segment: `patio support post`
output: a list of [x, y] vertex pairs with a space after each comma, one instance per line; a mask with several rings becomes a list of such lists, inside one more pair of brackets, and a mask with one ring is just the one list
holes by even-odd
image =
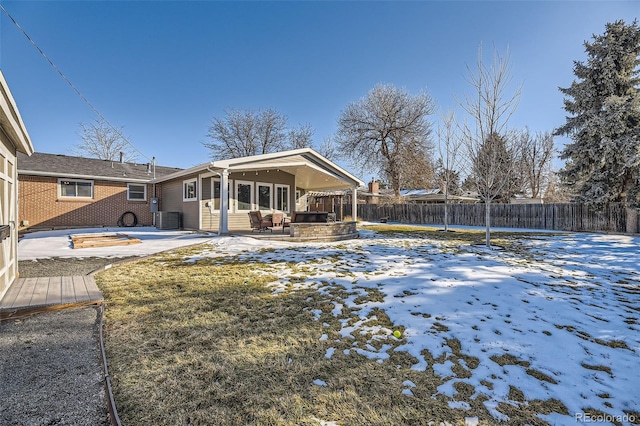
[[353, 221], [357, 221], [357, 186], [354, 186], [352, 190], [352, 215]]
[[224, 169], [220, 174], [221, 178], [220, 185], [220, 207], [219, 228], [218, 235], [224, 235], [228, 234], [228, 214], [229, 208], [228, 204], [229, 198], [229, 181], [228, 179], [229, 173], [228, 169]]

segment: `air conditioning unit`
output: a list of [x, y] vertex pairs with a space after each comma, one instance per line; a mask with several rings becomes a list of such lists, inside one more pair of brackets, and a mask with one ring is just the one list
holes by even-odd
[[161, 230], [180, 229], [180, 212], [173, 212], [161, 211], [156, 213], [156, 228]]

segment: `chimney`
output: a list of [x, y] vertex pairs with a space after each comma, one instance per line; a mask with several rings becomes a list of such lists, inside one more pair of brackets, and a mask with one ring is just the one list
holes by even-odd
[[379, 182], [378, 182], [373, 179], [369, 182], [368, 187], [370, 193], [375, 194], [379, 194]]
[[120, 154], [120, 163], [123, 163], [124, 161], [124, 153], [122, 152], [118, 153]]
[[367, 197], [369, 205], [370, 204], [378, 204], [378, 200], [379, 201], [377, 196], [374, 196], [379, 194], [379, 182], [372, 178], [368, 185], [368, 189], [370, 194], [374, 194], [376, 195], [372, 196], [371, 195]]

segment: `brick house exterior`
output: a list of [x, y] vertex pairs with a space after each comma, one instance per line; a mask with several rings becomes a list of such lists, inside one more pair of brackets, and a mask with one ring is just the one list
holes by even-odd
[[[139, 225], [151, 225], [153, 221], [150, 204], [152, 197], [160, 197], [160, 187], [152, 183], [154, 175], [151, 165], [76, 157], [56, 154], [35, 153], [31, 157], [21, 156], [18, 169], [19, 199], [19, 217], [18, 222], [21, 229], [118, 226], [118, 221], [125, 212], [133, 212]], [[176, 168], [155, 166], [155, 176], [160, 177], [181, 170]], [[128, 223], [132, 215], [127, 215]]]

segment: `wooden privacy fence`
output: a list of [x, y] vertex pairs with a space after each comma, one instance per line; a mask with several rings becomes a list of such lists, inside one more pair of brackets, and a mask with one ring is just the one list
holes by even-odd
[[[601, 210], [597, 210], [581, 204], [491, 204], [491, 227], [500, 227], [571, 231], [595, 231], [639, 233], [639, 219], [638, 210], [626, 208], [618, 204], [613, 204]], [[376, 222], [385, 217], [390, 221], [411, 224], [443, 224], [445, 205], [441, 204], [396, 204], [392, 205], [362, 204], [358, 207], [358, 215], [362, 220]], [[448, 221], [450, 225], [485, 226], [485, 204], [449, 204], [448, 209]], [[351, 206], [342, 205], [343, 212], [351, 212]], [[340, 206], [336, 206], [336, 212], [340, 210]]]

